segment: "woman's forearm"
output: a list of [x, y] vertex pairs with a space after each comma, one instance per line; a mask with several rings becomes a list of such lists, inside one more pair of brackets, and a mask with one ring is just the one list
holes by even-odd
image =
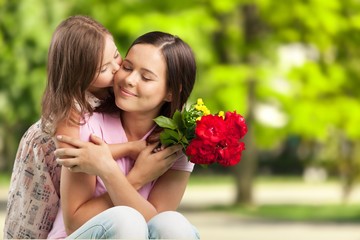
[[157, 214], [156, 208], [149, 202], [141, 196], [121, 171], [121, 170], [117, 168], [107, 172], [103, 174], [100, 177], [103, 181], [107, 189], [109, 195], [112, 201], [115, 206], [122, 205], [128, 206], [133, 208], [139, 211], [143, 215], [146, 220], [148, 220]]

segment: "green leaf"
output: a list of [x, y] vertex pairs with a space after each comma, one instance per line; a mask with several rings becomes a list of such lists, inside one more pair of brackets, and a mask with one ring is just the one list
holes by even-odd
[[179, 135], [176, 131], [168, 129], [164, 129], [164, 130], [160, 135], [160, 140], [162, 144], [166, 146], [174, 144], [179, 142]]
[[186, 145], [190, 144], [189, 143], [185, 135], [183, 135], [181, 139], [181, 142], [185, 144]]
[[154, 119], [154, 120], [157, 124], [158, 125], [163, 128], [173, 129], [174, 130], [178, 128], [177, 124], [171, 119], [163, 116], [160, 116]]
[[174, 130], [166, 129], [164, 129], [164, 132], [168, 137], [178, 141], [180, 140], [180, 136], [178, 132]]
[[169, 146], [177, 143], [177, 142], [171, 139], [162, 139], [160, 135], [160, 138], [162, 145], [167, 146]]
[[178, 127], [179, 129], [183, 129], [184, 128], [184, 124], [181, 113], [179, 110], [176, 110], [176, 111], [173, 116], [173, 118], [172, 118], [175, 123]]

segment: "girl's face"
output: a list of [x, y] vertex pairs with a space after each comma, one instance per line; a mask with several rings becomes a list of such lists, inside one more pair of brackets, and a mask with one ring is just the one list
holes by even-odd
[[91, 84], [89, 90], [91, 92], [96, 92], [102, 89], [113, 86], [114, 74], [115, 74], [117, 70], [119, 70], [122, 59], [120, 53], [119, 53], [115, 44], [111, 36], [107, 36], [106, 38], [104, 51], [103, 54], [103, 63], [99, 68], [99, 73]]
[[157, 116], [161, 107], [165, 101], [171, 101], [171, 93], [167, 90], [166, 69], [165, 59], [158, 48], [149, 44], [135, 44], [129, 51], [126, 57], [123, 61], [119, 70], [114, 77], [114, 90], [116, 105], [121, 109], [128, 112], [136, 112], [147, 113], [154, 116]]

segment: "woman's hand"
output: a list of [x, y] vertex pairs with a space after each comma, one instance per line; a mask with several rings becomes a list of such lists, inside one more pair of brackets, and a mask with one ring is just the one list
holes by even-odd
[[182, 150], [182, 145], [174, 145], [170, 147], [165, 148], [160, 151], [154, 152], [154, 150], [158, 145], [158, 143], [155, 143], [148, 146], [141, 152], [136, 160], [135, 164], [127, 176], [130, 183], [137, 189], [141, 188], [144, 185], [156, 179], [160, 176], [164, 174], [173, 164], [178, 158]]
[[128, 143], [132, 145], [129, 156], [131, 159], [136, 160], [141, 152], [142, 151], [146, 148], [146, 141], [144, 140], [139, 140], [135, 141], [132, 141]]
[[117, 167], [116, 162], [114, 161], [109, 148], [107, 144], [101, 139], [92, 134], [90, 137], [91, 142], [87, 142], [77, 139], [65, 136], [58, 136], [57, 139], [60, 142], [66, 143], [71, 145], [76, 148], [60, 148], [55, 151], [55, 155], [57, 158], [57, 162], [61, 165], [68, 168], [71, 172], [81, 172], [93, 175], [101, 176], [115, 167]]

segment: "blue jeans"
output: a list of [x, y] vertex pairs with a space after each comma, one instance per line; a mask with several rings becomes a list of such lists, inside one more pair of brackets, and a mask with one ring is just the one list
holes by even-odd
[[183, 215], [175, 211], [162, 212], [155, 216], [147, 223], [142, 215], [135, 209], [125, 206], [118, 206], [109, 209], [97, 215], [88, 221], [73, 233], [66, 238], [69, 239], [200, 239], [198, 231]]

